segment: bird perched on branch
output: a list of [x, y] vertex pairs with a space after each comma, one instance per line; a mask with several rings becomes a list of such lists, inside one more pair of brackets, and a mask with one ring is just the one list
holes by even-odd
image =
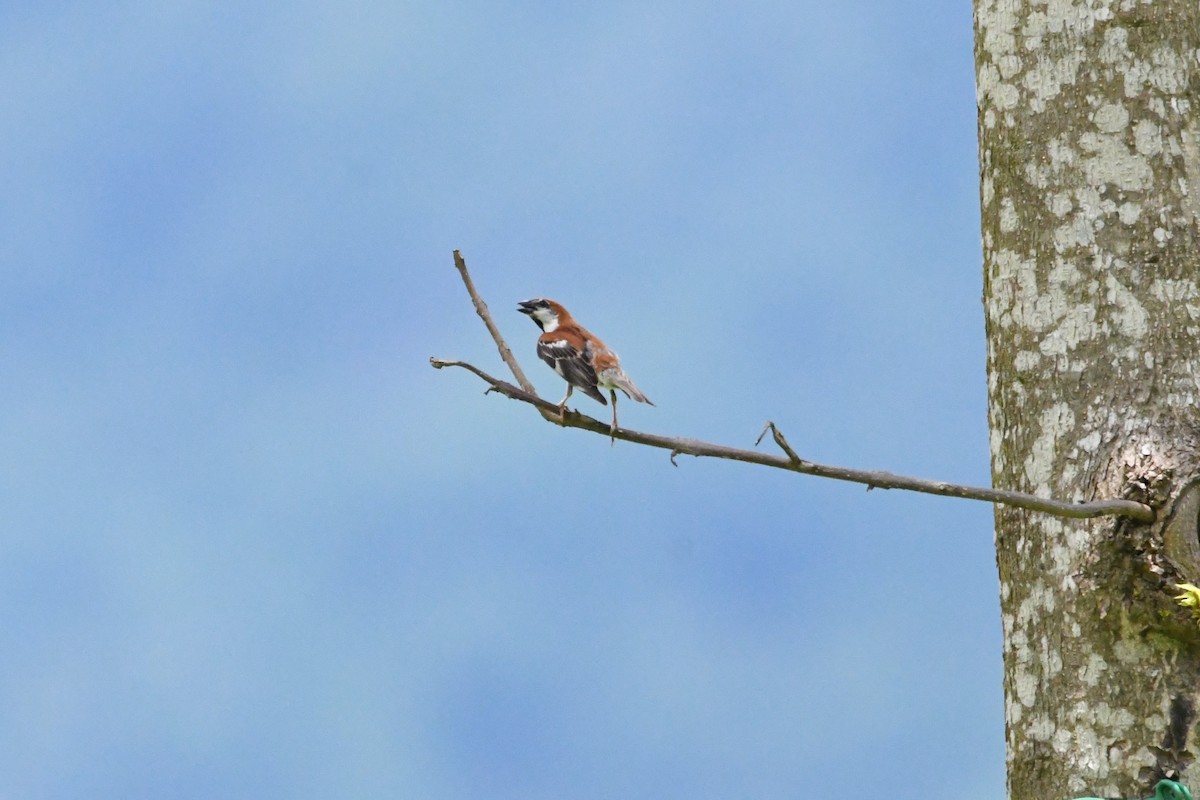
[[535, 298], [518, 304], [520, 312], [530, 316], [543, 332], [538, 340], [537, 355], [568, 383], [567, 393], [559, 404], [560, 419], [565, 416], [566, 403], [575, 388], [602, 404], [608, 404], [600, 389], [608, 390], [612, 399], [613, 419], [610, 428], [610, 436], [614, 436], [617, 428], [617, 389], [633, 400], [654, 405], [636, 386], [621, 367], [618, 356], [597, 337], [581, 326], [560, 303], [542, 298]]

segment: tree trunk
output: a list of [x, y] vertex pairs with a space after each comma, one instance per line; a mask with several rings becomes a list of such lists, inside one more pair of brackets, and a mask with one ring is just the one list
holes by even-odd
[[1200, 788], [1200, 769], [1191, 764], [1200, 698], [1200, 623], [1174, 600], [1176, 582], [1200, 582], [1200, 547], [1196, 535], [1200, 466], [1200, 365], [1200, 81], [1200, 4], [1195, 0], [976, 0], [976, 61], [993, 485], [1071, 499], [1130, 496], [1161, 508], [1157, 524], [1071, 520], [997, 507], [996, 544], [1001, 587], [1009, 796], [1015, 800], [1050, 800], [1080, 796], [1147, 797], [1157, 779], [1175, 770], [1194, 790]]

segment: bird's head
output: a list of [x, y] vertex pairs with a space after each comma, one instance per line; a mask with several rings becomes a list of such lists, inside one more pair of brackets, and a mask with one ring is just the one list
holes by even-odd
[[536, 298], [518, 303], [518, 310], [527, 315], [545, 332], [550, 332], [554, 330], [560, 325], [561, 321], [569, 316], [565, 309], [557, 302], [542, 298]]

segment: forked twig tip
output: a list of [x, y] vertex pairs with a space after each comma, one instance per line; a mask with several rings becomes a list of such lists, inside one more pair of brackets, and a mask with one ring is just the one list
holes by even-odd
[[773, 421], [768, 420], [764, 426], [761, 432], [755, 441], [755, 446], [759, 446], [768, 431], [774, 431], [775, 427]]
[[792, 448], [774, 422], [769, 420], [756, 441], [756, 446], [760, 443], [768, 431], [772, 434], [772, 438], [778, 447], [783, 450], [793, 464], [798, 465], [806, 463]]

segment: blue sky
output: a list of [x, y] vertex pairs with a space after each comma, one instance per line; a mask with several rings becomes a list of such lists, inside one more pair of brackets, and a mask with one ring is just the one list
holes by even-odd
[[1000, 627], [988, 505], [876, 490], [737, 464], [681, 458], [551, 426], [462, 371], [432, 371], [428, 357], [462, 358], [500, 376], [503, 369], [451, 266], [457, 247], [536, 387], [557, 401], [562, 383], [533, 356], [535, 329], [514, 304], [535, 295], [557, 298], [611, 344], [657, 407], [622, 405], [624, 425], [747, 447], [772, 418], [806, 458], [984, 485], [989, 482], [970, 5], [949, 2], [496, 4], [421, 1], [275, 4], [14, 3], [0, 11], [0, 220], [0, 370], [3, 380], [0, 570], [0, 794], [23, 797], [781, 798], [877, 792], [898, 798], [1001, 798], [1004, 789]]

